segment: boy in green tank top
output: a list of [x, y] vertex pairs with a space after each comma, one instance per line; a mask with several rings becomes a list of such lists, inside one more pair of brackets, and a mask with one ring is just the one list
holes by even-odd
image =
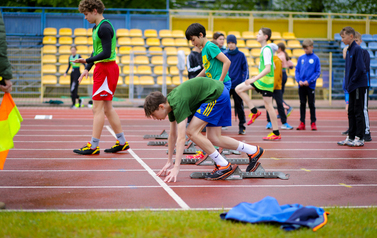
[[103, 12], [105, 7], [101, 0], [82, 0], [79, 5], [79, 11], [84, 14], [89, 23], [95, 23], [92, 36], [93, 40], [93, 52], [90, 58], [86, 59], [82, 58], [72, 61], [75, 63], [88, 63], [85, 69], [78, 80], [80, 83], [84, 76], [88, 78], [88, 72], [95, 63], [96, 65], [93, 75], [93, 93], [92, 97], [93, 101], [93, 129], [91, 141], [85, 146], [79, 149], [74, 150], [75, 153], [83, 155], [92, 155], [100, 153], [99, 143], [101, 134], [106, 116], [117, 138], [115, 145], [109, 149], [105, 149], [105, 153], [114, 153], [127, 150], [130, 148], [128, 143], [125, 138], [122, 129], [119, 117], [112, 105], [112, 100], [117, 84], [119, 76], [119, 68], [116, 62], [116, 38], [115, 31], [111, 23], [103, 17]]
[[250, 117], [250, 121], [246, 124], [248, 125], [252, 124], [261, 114], [254, 105], [249, 97], [247, 93], [248, 90], [253, 89], [262, 94], [264, 103], [266, 109], [269, 114], [273, 130], [267, 137], [263, 137], [263, 140], [280, 140], [281, 136], [278, 128], [277, 117], [275, 111], [273, 107], [273, 103], [272, 99], [274, 88], [274, 74], [273, 53], [271, 47], [267, 45], [267, 41], [271, 38], [271, 29], [267, 28], [261, 28], [258, 33], [257, 40], [262, 46], [260, 57], [259, 74], [247, 80], [243, 83], [239, 84], [235, 89], [237, 93], [247, 105], [251, 109]]

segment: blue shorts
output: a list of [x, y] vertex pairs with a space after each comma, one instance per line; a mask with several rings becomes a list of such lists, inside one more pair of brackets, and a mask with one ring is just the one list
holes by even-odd
[[346, 104], [349, 104], [349, 93], [345, 93], [345, 100]]
[[224, 89], [221, 95], [217, 100], [207, 103], [203, 103], [194, 115], [196, 117], [208, 123], [207, 126], [210, 127], [220, 127], [231, 126], [231, 106], [230, 97], [228, 89], [225, 86]]
[[226, 87], [229, 93], [230, 90], [232, 85], [232, 81], [230, 80], [226, 82], [224, 82], [225, 89]]

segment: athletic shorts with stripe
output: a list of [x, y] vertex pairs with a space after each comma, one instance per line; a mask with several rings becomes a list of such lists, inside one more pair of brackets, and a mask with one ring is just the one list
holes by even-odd
[[118, 81], [119, 75], [119, 68], [115, 61], [108, 62], [102, 62], [96, 63], [93, 75], [93, 91], [92, 100], [98, 100], [111, 101], [115, 92]]
[[207, 127], [220, 127], [231, 126], [231, 104], [230, 100], [229, 91], [228, 91], [225, 86], [224, 89], [221, 95], [217, 100], [207, 103], [203, 103], [193, 116], [197, 117], [206, 122], [208, 122]]

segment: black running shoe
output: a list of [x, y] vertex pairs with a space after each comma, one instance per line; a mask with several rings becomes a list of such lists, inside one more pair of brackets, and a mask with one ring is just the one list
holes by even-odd
[[257, 147], [257, 151], [253, 154], [247, 154], [249, 158], [249, 165], [247, 167], [246, 172], [254, 172], [257, 168], [257, 163], [260, 158], [263, 154], [264, 153], [264, 149], [258, 146]]
[[129, 149], [130, 147], [127, 141], [124, 145], [120, 145], [118, 140], [117, 140], [115, 145], [112, 147], [108, 149], [105, 149], [104, 152], [109, 153], [115, 153], [121, 151], [125, 151]]
[[371, 135], [369, 134], [365, 134], [364, 137], [364, 141], [370, 142], [371, 141], [372, 141]]
[[73, 152], [78, 154], [85, 155], [96, 155], [100, 154], [100, 148], [98, 146], [94, 149], [91, 149], [91, 143], [88, 142], [86, 146], [82, 147], [83, 148], [73, 150]]
[[234, 166], [235, 168], [232, 167], [231, 163], [228, 163], [228, 165], [223, 167], [219, 166], [215, 163], [215, 168], [212, 173], [211, 173], [204, 178], [207, 180], [219, 180], [224, 179], [231, 175], [238, 166], [236, 165]]
[[349, 129], [347, 129], [347, 131], [340, 133], [343, 135], [348, 135], [349, 131]]

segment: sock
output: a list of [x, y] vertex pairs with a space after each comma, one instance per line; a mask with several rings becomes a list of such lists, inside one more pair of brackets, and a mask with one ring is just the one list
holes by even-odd
[[253, 154], [257, 152], [257, 147], [252, 145], [247, 144], [242, 142], [239, 142], [239, 147], [238, 145], [237, 151], [244, 152], [248, 154]]
[[120, 145], [124, 145], [126, 142], [126, 140], [123, 132], [116, 134], [117, 140], [118, 140]]
[[228, 161], [223, 158], [217, 150], [216, 149], [214, 153], [213, 151], [213, 153], [209, 155], [215, 162], [218, 166], [226, 166], [228, 165]]
[[94, 148], [98, 147], [100, 139], [99, 139], [92, 137], [90, 144], [91, 142], [91, 149], [96, 149]]
[[273, 132], [276, 136], [280, 135], [279, 130], [273, 130]]
[[258, 112], [257, 108], [255, 107], [251, 109], [251, 112], [254, 114]]

